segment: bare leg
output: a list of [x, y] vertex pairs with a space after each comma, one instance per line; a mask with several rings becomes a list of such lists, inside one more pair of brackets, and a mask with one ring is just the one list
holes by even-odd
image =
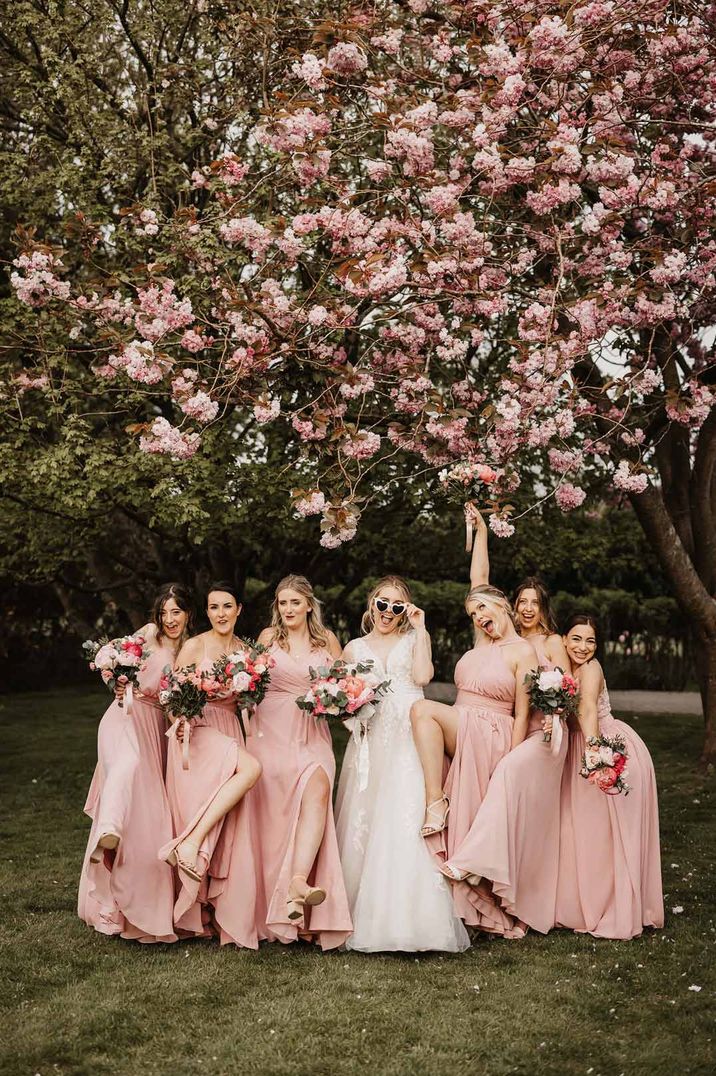
[[444, 754], [454, 755], [457, 742], [458, 718], [454, 708], [429, 700], [421, 700], [413, 704], [410, 715], [414, 740], [423, 770], [427, 805], [441, 801], [444, 795], [442, 786]]
[[240, 749], [237, 771], [222, 786], [192, 830], [177, 847], [178, 857], [189, 866], [195, 866], [201, 844], [214, 826], [218, 824], [255, 784], [261, 775], [261, 764], [244, 750]]
[[309, 894], [313, 896], [307, 903], [320, 903], [325, 897], [324, 890], [312, 890], [306, 880], [311, 871], [324, 836], [327, 812], [331, 789], [328, 777], [324, 770], [319, 768], [314, 773], [306, 784], [302, 798], [296, 831], [291, 880], [289, 888], [289, 901], [293, 904], [297, 898], [300, 905]]

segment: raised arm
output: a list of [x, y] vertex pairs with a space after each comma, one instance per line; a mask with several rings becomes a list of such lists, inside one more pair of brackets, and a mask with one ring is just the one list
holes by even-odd
[[413, 654], [412, 675], [415, 682], [420, 686], [424, 686], [432, 680], [434, 673], [432, 658], [430, 637], [425, 625], [425, 614], [423, 610], [411, 603], [407, 607], [406, 611], [410, 624], [416, 635]]
[[526, 737], [529, 723], [530, 705], [529, 693], [525, 684], [525, 679], [529, 673], [535, 672], [538, 667], [537, 655], [530, 644], [521, 644], [517, 652], [514, 670], [516, 680], [515, 701], [515, 713], [512, 733], [511, 748], [514, 748], [524, 741]]
[[470, 582], [471, 588], [489, 583], [488, 531], [483, 517], [478, 508], [471, 501], [465, 505], [465, 517], [467, 522], [472, 524], [474, 531], [474, 538], [470, 570]]
[[598, 700], [603, 678], [601, 667], [597, 661], [593, 660], [582, 667], [579, 674], [579, 699], [578, 718], [580, 727], [585, 739], [599, 736], [598, 709]]

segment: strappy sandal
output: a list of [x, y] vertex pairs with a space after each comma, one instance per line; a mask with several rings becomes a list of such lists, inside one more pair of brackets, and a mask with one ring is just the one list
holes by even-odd
[[450, 809], [450, 805], [448, 797], [444, 795], [439, 799], [427, 805], [426, 812], [426, 819], [431, 816], [436, 819], [437, 815], [435, 808], [444, 803], [446, 805], [437, 825], [430, 821], [426, 821], [421, 828], [421, 836], [426, 837], [439, 833], [445, 830]]
[[180, 856], [177, 848], [174, 848], [168, 855], [166, 860], [170, 865], [174, 866], [193, 880], [200, 882], [203, 876], [197, 871], [196, 866], [192, 866], [185, 862]]

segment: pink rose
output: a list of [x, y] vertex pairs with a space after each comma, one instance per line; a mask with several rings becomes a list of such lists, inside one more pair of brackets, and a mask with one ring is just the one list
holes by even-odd
[[615, 785], [618, 776], [616, 770], [612, 767], [607, 766], [599, 770], [595, 770], [589, 775], [588, 779], [591, 783], [595, 784], [603, 791], [607, 791]]
[[350, 699], [356, 699], [361, 695], [365, 687], [364, 682], [358, 677], [348, 675], [343, 682], [343, 689]]

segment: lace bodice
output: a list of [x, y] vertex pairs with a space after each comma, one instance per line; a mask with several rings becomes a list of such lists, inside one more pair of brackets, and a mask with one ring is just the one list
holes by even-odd
[[422, 695], [422, 688], [414, 681], [412, 672], [415, 641], [415, 632], [411, 630], [401, 636], [384, 661], [373, 651], [365, 638], [358, 638], [351, 641], [351, 648], [357, 661], [363, 662], [372, 661], [374, 673], [382, 679], [390, 679], [392, 692], [409, 692]]

